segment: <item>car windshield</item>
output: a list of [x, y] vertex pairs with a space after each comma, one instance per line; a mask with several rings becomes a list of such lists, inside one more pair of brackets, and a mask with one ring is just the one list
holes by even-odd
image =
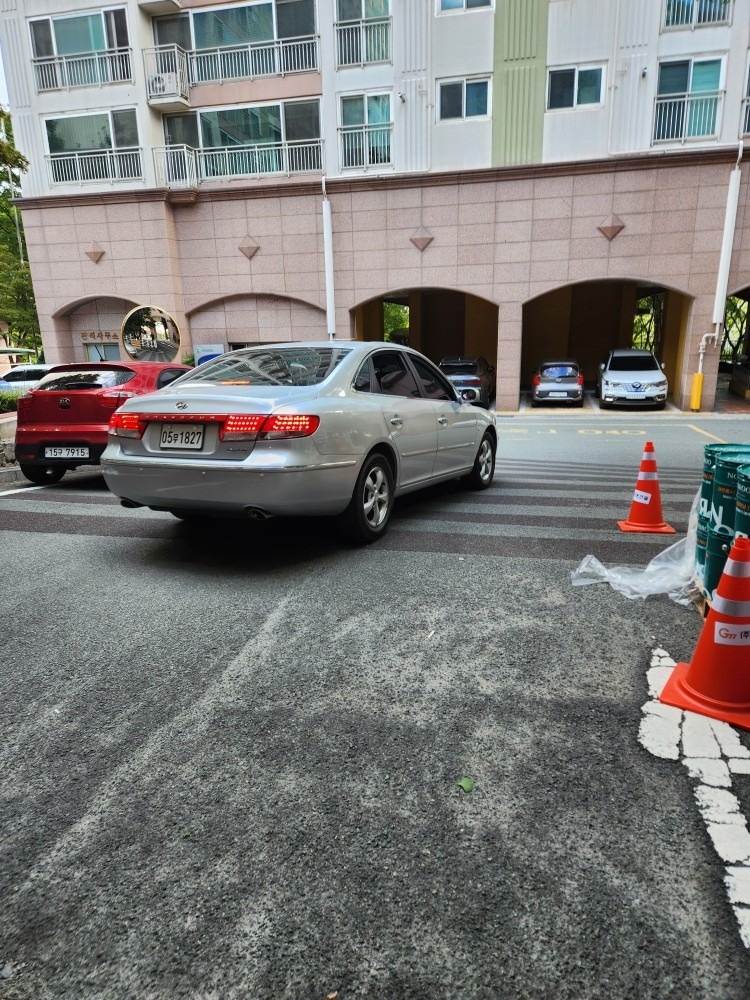
[[541, 371], [542, 378], [554, 379], [568, 377], [577, 376], [578, 370], [577, 366], [566, 364], [558, 364], [556, 365], [544, 366]]
[[134, 378], [136, 373], [129, 369], [108, 370], [104, 369], [80, 369], [51, 373], [45, 376], [36, 388], [37, 390], [64, 391], [88, 389], [109, 388], [125, 384]]
[[477, 364], [473, 362], [457, 362], [455, 363], [443, 363], [439, 366], [443, 372], [448, 375], [472, 375], [477, 373]]
[[351, 350], [338, 347], [312, 347], [301, 345], [292, 348], [270, 349], [262, 348], [238, 351], [201, 365], [182, 378], [179, 384], [184, 385], [190, 381], [220, 385], [249, 386], [309, 386], [321, 383]]
[[621, 356], [616, 355], [610, 359], [608, 367], [610, 371], [647, 371], [660, 370], [659, 365], [653, 356], [649, 355]]
[[36, 389], [46, 389], [55, 392], [67, 392], [72, 389], [111, 389], [118, 385], [123, 385], [135, 377], [135, 372], [127, 368], [119, 368], [114, 371], [101, 368], [80, 368], [75, 371], [53, 372], [43, 378]]

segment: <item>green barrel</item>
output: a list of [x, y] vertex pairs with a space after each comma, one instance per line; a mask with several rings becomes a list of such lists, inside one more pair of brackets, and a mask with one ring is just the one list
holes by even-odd
[[710, 518], [699, 513], [697, 520], [696, 545], [695, 556], [695, 574], [698, 581], [702, 581], [704, 574], [710, 519]]
[[737, 483], [735, 503], [735, 537], [750, 537], [750, 462], [737, 470]]
[[750, 447], [739, 447], [734, 451], [723, 451], [716, 456], [716, 461], [712, 493], [711, 510], [711, 529], [721, 534], [734, 536], [734, 521], [736, 501], [737, 474], [740, 467], [750, 462]]
[[708, 535], [702, 585], [705, 593], [712, 599], [721, 578], [732, 542], [732, 538], [726, 534], [717, 532], [710, 526]]
[[711, 513], [711, 505], [715, 472], [716, 458], [723, 452], [727, 452], [741, 450], [744, 446], [737, 443], [709, 443], [704, 446], [704, 460], [703, 475], [699, 507], [699, 512], [710, 519]]

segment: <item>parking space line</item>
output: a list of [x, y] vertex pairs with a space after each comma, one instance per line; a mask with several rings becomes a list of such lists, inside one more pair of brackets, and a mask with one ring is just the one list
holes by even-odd
[[686, 426], [691, 429], [719, 443], [728, 443], [723, 439], [718, 437], [692, 424], [687, 424]]

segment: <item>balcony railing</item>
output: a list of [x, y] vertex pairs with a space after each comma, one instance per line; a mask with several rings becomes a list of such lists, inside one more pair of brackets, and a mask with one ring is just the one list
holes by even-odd
[[319, 70], [318, 36], [311, 36], [289, 40], [276, 40], [265, 43], [196, 50], [189, 52], [189, 78], [191, 85], [203, 83], [222, 83], [228, 80], [249, 79], [314, 71]]
[[391, 17], [382, 19], [370, 19], [353, 22], [340, 23], [336, 25], [336, 43], [337, 67], [341, 67], [374, 63], [386, 63], [391, 61], [391, 40], [392, 34]]
[[187, 103], [189, 86], [187, 53], [177, 45], [168, 45], [144, 50], [144, 63], [147, 87], [147, 96], [150, 103], [160, 104], [175, 102]]
[[271, 143], [204, 149], [194, 149], [188, 146], [168, 146], [154, 149], [155, 170], [158, 184], [169, 188], [193, 187], [202, 182], [234, 178], [258, 178], [262, 176], [322, 172], [322, 139], [304, 141]]
[[730, 23], [731, 0], [667, 0], [665, 14], [665, 27], [690, 27]]
[[391, 145], [392, 123], [339, 128], [339, 148], [340, 162], [342, 169], [354, 168], [367, 169], [391, 164]]
[[723, 97], [723, 92], [716, 91], [679, 95], [670, 95], [656, 98], [654, 116], [653, 143], [671, 142], [676, 141], [682, 142], [717, 137], [719, 132]]
[[52, 90], [99, 86], [116, 83], [133, 82], [131, 59], [131, 51], [128, 47], [92, 53], [40, 58], [33, 59], [36, 88], [39, 93]]
[[117, 181], [143, 180], [142, 151], [139, 147], [123, 149], [54, 154], [47, 157], [50, 180], [52, 184], [60, 184]]

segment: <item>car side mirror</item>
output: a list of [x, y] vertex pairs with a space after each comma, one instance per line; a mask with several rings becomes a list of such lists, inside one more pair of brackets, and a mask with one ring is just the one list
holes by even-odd
[[604, 363], [600, 363], [599, 366], [599, 370], [603, 372], [605, 368], [605, 364]]
[[666, 363], [662, 362], [660, 364], [661, 369], [664, 370], [665, 368], [665, 364]]

